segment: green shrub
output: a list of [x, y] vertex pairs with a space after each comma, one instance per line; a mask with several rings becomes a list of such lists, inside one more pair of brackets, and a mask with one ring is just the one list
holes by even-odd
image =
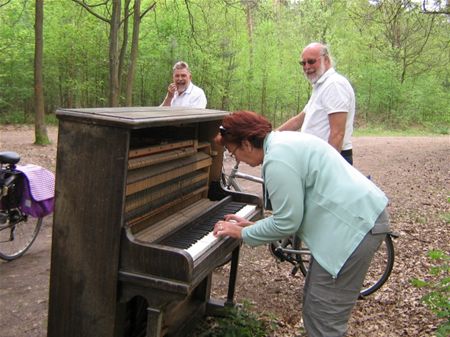
[[30, 115], [25, 114], [24, 112], [15, 111], [13, 112], [5, 113], [1, 113], [0, 116], [0, 123], [3, 124], [28, 124], [33, 122], [32, 116]]
[[251, 312], [251, 305], [246, 301], [242, 306], [232, 307], [226, 310], [226, 314], [222, 317], [207, 318], [201, 321], [194, 331], [188, 337], [264, 337], [269, 335], [273, 330], [271, 323], [265, 319], [258, 317], [255, 313]]
[[428, 280], [412, 279], [411, 282], [415, 287], [422, 288], [426, 288], [429, 290], [421, 299], [438, 318], [444, 319], [443, 323], [438, 328], [436, 332], [436, 337], [444, 337], [449, 336], [450, 332], [450, 268], [449, 263], [450, 259], [450, 255], [439, 250], [433, 250], [428, 253], [428, 257], [433, 261], [434, 265], [430, 268], [429, 273], [432, 279]]
[[[32, 114], [26, 113], [22, 111], [16, 111], [12, 112], [6, 112], [0, 113], [0, 124], [34, 124], [34, 120], [35, 116]], [[57, 125], [57, 119], [55, 114], [45, 114], [45, 121], [47, 125]]]
[[57, 119], [55, 114], [47, 114], [45, 117], [45, 121], [47, 125], [57, 125], [58, 123], [58, 119]]

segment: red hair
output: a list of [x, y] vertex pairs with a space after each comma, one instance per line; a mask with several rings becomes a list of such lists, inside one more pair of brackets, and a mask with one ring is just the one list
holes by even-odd
[[272, 131], [272, 126], [268, 119], [254, 112], [241, 110], [234, 112], [224, 118], [221, 126], [219, 135], [216, 138], [216, 142], [224, 146], [227, 143], [231, 143], [240, 145], [244, 140], [248, 140], [255, 148], [262, 148], [266, 135]]

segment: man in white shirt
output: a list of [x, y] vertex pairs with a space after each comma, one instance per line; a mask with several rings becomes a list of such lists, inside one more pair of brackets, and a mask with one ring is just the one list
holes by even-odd
[[199, 108], [206, 108], [207, 100], [203, 90], [195, 85], [191, 82], [192, 76], [187, 63], [183, 61], [178, 61], [173, 67], [173, 83], [170, 84], [168, 88], [166, 97], [161, 105], [164, 106], [173, 106]]
[[353, 89], [348, 80], [343, 76], [337, 73], [333, 67], [332, 60], [327, 47], [320, 43], [315, 42], [308, 45], [302, 52], [300, 64], [302, 66], [304, 74], [313, 87], [312, 94], [308, 102], [302, 112], [290, 119], [278, 128], [279, 131], [293, 130], [298, 130], [315, 135], [326, 141], [331, 145], [351, 164], [353, 163], [351, 137], [353, 130], [353, 124], [355, 112], [355, 97]]

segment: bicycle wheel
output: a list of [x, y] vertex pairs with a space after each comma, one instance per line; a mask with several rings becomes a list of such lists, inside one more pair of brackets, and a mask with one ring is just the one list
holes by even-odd
[[393, 268], [394, 262], [394, 247], [391, 234], [387, 234], [385, 238], [375, 254], [372, 260], [365, 278], [363, 284], [360, 294], [360, 299], [373, 293], [383, 286], [389, 277]]
[[[373, 257], [362, 286], [359, 297], [363, 298], [373, 293], [382, 287], [389, 277], [393, 268], [394, 262], [394, 247], [391, 235], [388, 233]], [[299, 268], [305, 277], [306, 275], [309, 264], [309, 259], [298, 259], [299, 263]], [[301, 247], [305, 244], [297, 243], [297, 247]]]
[[269, 244], [269, 249], [272, 255], [277, 259], [282, 262], [287, 261], [294, 265], [291, 274], [294, 276], [300, 268], [301, 273], [305, 276], [307, 272], [307, 267], [309, 263], [311, 256], [309, 249], [304, 245], [298, 237], [291, 237], [293, 236], [287, 238], [273, 242]]
[[8, 219], [5, 224], [0, 224], [0, 258], [7, 261], [13, 260], [23, 255], [28, 250], [35, 240], [39, 232], [43, 219], [30, 217], [24, 214], [18, 209], [13, 209], [8, 214]]

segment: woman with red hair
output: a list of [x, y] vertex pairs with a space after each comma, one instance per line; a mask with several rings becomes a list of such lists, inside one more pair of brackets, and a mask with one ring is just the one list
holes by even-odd
[[215, 225], [214, 232], [216, 236], [228, 236], [240, 239], [252, 246], [264, 244], [296, 234], [310, 247], [312, 258], [304, 288], [302, 316], [309, 337], [323, 336], [332, 337], [345, 335], [351, 311], [357, 299], [372, 257], [389, 230], [388, 216], [386, 211], [387, 199], [384, 193], [368, 179], [343, 159], [341, 155], [326, 142], [312, 135], [291, 131], [273, 132], [271, 124], [265, 117], [249, 111], [238, 111], [225, 117], [215, 141], [222, 145], [238, 160], [253, 166], [262, 165], [266, 199], [271, 201], [273, 215], [255, 223], [231, 214]]

